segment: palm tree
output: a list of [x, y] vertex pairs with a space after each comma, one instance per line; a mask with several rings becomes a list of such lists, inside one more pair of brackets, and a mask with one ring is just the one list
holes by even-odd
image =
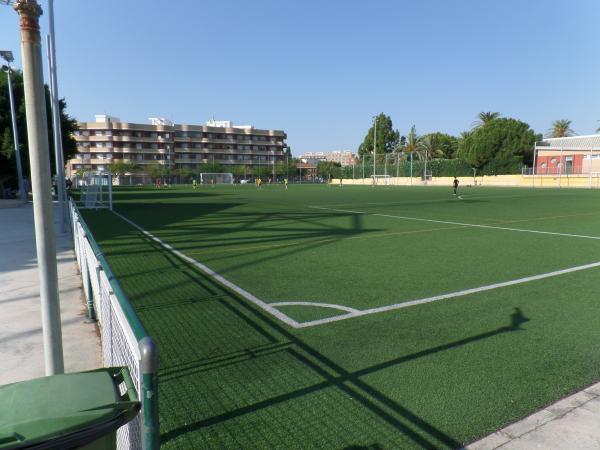
[[444, 157], [444, 152], [440, 142], [438, 138], [435, 134], [430, 134], [423, 137], [420, 142], [420, 150], [425, 156], [427, 160], [433, 159], [437, 157]]
[[599, 126], [596, 130], [596, 133], [600, 133], [600, 127]]
[[497, 119], [501, 117], [501, 114], [498, 112], [480, 112], [477, 117], [478, 117], [478, 120], [473, 123], [473, 128], [478, 128], [486, 125], [492, 121]]
[[557, 138], [573, 136], [575, 133], [571, 128], [572, 121], [567, 119], [560, 119], [554, 121], [551, 128], [548, 132], [547, 137], [553, 138]]
[[405, 143], [404, 151], [408, 154], [419, 151], [421, 138], [416, 131], [416, 127], [413, 125], [410, 130], [410, 131], [406, 137], [406, 145]]

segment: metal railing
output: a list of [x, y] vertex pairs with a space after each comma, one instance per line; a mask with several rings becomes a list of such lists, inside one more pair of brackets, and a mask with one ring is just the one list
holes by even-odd
[[117, 449], [158, 449], [160, 445], [158, 415], [158, 359], [156, 345], [146, 331], [106, 260], [88, 227], [80, 214], [76, 205], [70, 201], [70, 213], [76, 258], [80, 269], [88, 311], [88, 321], [98, 321], [101, 337], [102, 353], [104, 366], [127, 366], [136, 385], [142, 406], [140, 414], [132, 421], [117, 431]]

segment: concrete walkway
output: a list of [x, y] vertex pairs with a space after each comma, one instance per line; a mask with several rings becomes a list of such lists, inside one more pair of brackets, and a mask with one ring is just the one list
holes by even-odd
[[[24, 205], [16, 201], [0, 200], [0, 385], [45, 376], [39, 289], [39, 275], [37, 267], [32, 204]], [[82, 288], [82, 283], [72, 246], [72, 238], [70, 233], [56, 236], [63, 343], [63, 348], [66, 373], [102, 367], [100, 341], [96, 324], [85, 324], [86, 310]], [[56, 224], [55, 229], [60, 230]]]
[[578, 393], [557, 402], [542, 410], [479, 441], [466, 447], [471, 450], [483, 450], [500, 449], [504, 450], [557, 449], [568, 449], [589, 450], [600, 449], [600, 382]]

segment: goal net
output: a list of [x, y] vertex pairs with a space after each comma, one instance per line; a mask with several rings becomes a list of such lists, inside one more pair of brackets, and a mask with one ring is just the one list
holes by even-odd
[[379, 184], [386, 185], [390, 184], [391, 179], [390, 175], [372, 175], [371, 177], [374, 185], [375, 184]]
[[99, 209], [103, 208], [112, 209], [112, 176], [110, 173], [89, 171], [84, 173], [79, 183], [81, 191], [80, 201], [78, 202], [80, 209]]
[[234, 178], [232, 173], [200, 173], [200, 184], [233, 184]]

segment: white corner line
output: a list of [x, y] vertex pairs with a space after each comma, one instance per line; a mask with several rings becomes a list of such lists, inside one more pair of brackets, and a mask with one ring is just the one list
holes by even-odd
[[207, 266], [203, 264], [175, 249], [150, 233], [126, 217], [113, 210], [113, 213], [131, 225], [148, 237], [183, 260], [193, 265], [216, 280], [221, 284], [227, 287], [277, 318], [288, 325], [294, 328], [300, 328], [301, 324], [272, 306], [231, 282], [211, 269]]
[[507, 281], [449, 293], [390, 305], [351, 312], [347, 314], [301, 323], [298, 328], [304, 328], [367, 315], [390, 311], [409, 307], [417, 305], [455, 298], [505, 287], [539, 280], [585, 270], [593, 268], [600, 267], [600, 261], [592, 263], [573, 267], [517, 279]]
[[302, 301], [285, 301], [283, 302], [270, 303], [271, 306], [306, 306], [321, 307], [342, 310], [351, 313], [358, 313], [362, 311], [360, 310], [342, 305], [333, 304], [325, 303], [312, 302]]
[[[167, 244], [144, 229], [126, 217], [113, 210], [113, 213], [128, 223], [148, 237], [183, 260], [193, 265], [225, 286], [293, 328], [300, 329], [378, 313], [401, 309], [417, 305], [439, 301], [529, 282], [594, 268], [600, 267], [600, 261], [592, 263], [540, 274], [468, 289], [425, 298], [417, 299], [385, 306], [361, 310], [341, 305], [307, 302], [281, 302], [269, 304], [228, 280], [203, 264], [174, 249], [171, 245]], [[300, 305], [335, 308], [347, 312], [347, 313], [327, 318], [304, 322], [298, 322], [277, 309], [273, 306], [292, 306]], [[413, 219], [427, 221], [469, 226], [469, 224], [462, 224], [454, 222], [445, 222], [427, 219]], [[353, 211], [352, 213], [361, 214], [365, 213]]]

